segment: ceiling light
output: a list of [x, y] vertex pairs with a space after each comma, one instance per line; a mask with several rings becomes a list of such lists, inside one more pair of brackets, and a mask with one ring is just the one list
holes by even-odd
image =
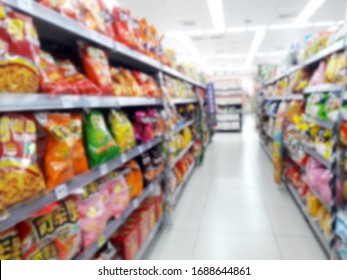
[[319, 27], [330, 26], [335, 24], [335, 22], [331, 21], [327, 21], [323, 22], [317, 22], [312, 25]]
[[265, 26], [251, 26], [246, 29], [249, 31], [259, 31], [266, 30], [267, 27]]
[[204, 30], [193, 30], [185, 32], [187, 35], [193, 37], [198, 36], [202, 36], [206, 33], [205, 32]]
[[205, 31], [205, 34], [210, 35], [219, 35], [224, 34], [224, 30], [209, 29]]
[[275, 25], [271, 25], [270, 24], [269, 29], [274, 30], [278, 30], [287, 29], [291, 28], [291, 25], [287, 24], [273, 24]]
[[251, 45], [247, 58], [245, 62], [245, 67], [250, 67], [254, 58], [254, 57], [260, 46], [263, 40], [266, 33], [265, 31], [258, 31], [256, 32]]
[[245, 27], [229, 27], [231, 28], [227, 28], [226, 32], [231, 33], [243, 32], [247, 30], [246, 29]]
[[306, 23], [307, 21], [315, 12], [324, 2], [326, 0], [311, 0], [305, 7], [301, 13], [299, 15], [294, 21], [293, 24], [296, 25], [300, 25]]
[[207, 0], [211, 16], [214, 29], [219, 30], [223, 30], [225, 29], [224, 12], [223, 8], [223, 4], [222, 0]]
[[292, 25], [291, 28], [307, 28], [312, 26], [312, 23], [302, 23], [304, 24]]

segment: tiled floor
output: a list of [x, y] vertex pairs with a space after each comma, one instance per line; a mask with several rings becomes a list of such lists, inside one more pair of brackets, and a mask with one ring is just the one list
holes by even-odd
[[273, 183], [273, 169], [269, 160], [259, 143], [258, 135], [255, 130], [255, 121], [253, 117], [246, 117], [243, 133], [225, 134], [216, 134], [209, 148], [203, 166], [197, 168], [182, 195], [175, 210], [172, 226], [165, 226], [156, 238], [151, 249], [147, 254], [146, 259], [238, 259], [326, 259], [325, 255], [286, 189]]

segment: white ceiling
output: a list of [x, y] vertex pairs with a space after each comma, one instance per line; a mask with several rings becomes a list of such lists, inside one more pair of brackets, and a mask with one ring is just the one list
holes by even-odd
[[[187, 32], [197, 30], [208, 30], [213, 28], [210, 12], [208, 7], [207, 0], [120, 0], [119, 2], [122, 6], [129, 7], [134, 15], [138, 17], [146, 17], [148, 21], [156, 25], [160, 32], [165, 33]], [[237, 27], [267, 26], [281, 24], [291, 24], [310, 0], [223, 0], [225, 24], [226, 28]], [[237, 33], [227, 33], [216, 35], [191, 36], [192, 40], [197, 50], [206, 60], [207, 67], [213, 69], [223, 67], [239, 67], [243, 65], [253, 40], [255, 31], [246, 31]], [[256, 56], [252, 65], [260, 63], [279, 63], [283, 57], [279, 55], [275, 56], [264, 56], [265, 53], [284, 52], [295, 39], [302, 43], [306, 35], [313, 34], [328, 27], [308, 27], [296, 29], [274, 30], [268, 29], [257, 53], [262, 56]], [[334, 21], [335, 22], [343, 20], [347, 4], [347, 0], [326, 0], [320, 8], [309, 19], [310, 23]], [[182, 55], [187, 51], [171, 38], [167, 45], [178, 48], [178, 53]], [[219, 57], [222, 55], [233, 55], [229, 58]], [[209, 58], [218, 55], [213, 59]], [[240, 54], [244, 56], [237, 57]]]

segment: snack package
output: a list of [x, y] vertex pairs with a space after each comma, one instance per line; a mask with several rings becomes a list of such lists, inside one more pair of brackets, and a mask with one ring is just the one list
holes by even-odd
[[144, 143], [147, 143], [153, 140], [155, 136], [156, 130], [156, 125], [155, 123], [156, 119], [151, 115], [150, 115], [145, 111], [137, 111], [135, 114], [135, 120], [134, 127], [136, 139]]
[[144, 92], [142, 92], [142, 91], [136, 80], [132, 74], [132, 72], [131, 71], [124, 68], [119, 68], [122, 76], [125, 78], [126, 82], [130, 95], [131, 96], [142, 97], [144, 96]]
[[15, 228], [12, 228], [0, 233], [0, 260], [21, 260], [22, 258], [21, 247], [21, 243], [19, 235], [16, 229]]
[[54, 59], [51, 54], [48, 53], [41, 50], [40, 55], [40, 76], [41, 80], [40, 85], [40, 92], [44, 93], [55, 94], [75, 94], [74, 90], [65, 79], [61, 76], [55, 63]]
[[107, 128], [102, 113], [95, 111], [93, 111], [86, 114], [85, 117], [84, 130], [86, 147], [90, 169], [96, 167], [119, 156], [120, 152], [116, 144]]
[[107, 56], [105, 52], [101, 49], [97, 48], [81, 43], [80, 45], [83, 61], [84, 67], [88, 77], [92, 81], [101, 89], [104, 95], [112, 95], [113, 89], [112, 84], [112, 80]]
[[111, 172], [108, 175], [106, 186], [108, 188], [111, 205], [112, 215], [117, 220], [128, 206], [130, 201], [130, 191], [128, 186], [123, 176], [118, 176], [118, 175]]
[[153, 77], [138, 71], [132, 71], [132, 74], [138, 84], [141, 88], [144, 96], [154, 98], [160, 98], [161, 96], [160, 90], [159, 89]]
[[72, 159], [73, 157], [73, 163], [74, 175], [78, 175], [87, 171], [88, 171], [88, 163], [84, 147], [83, 138], [83, 118], [82, 114], [78, 113], [74, 113], [71, 117], [72, 132], [75, 139], [73, 150]]
[[325, 61], [321, 61], [318, 67], [315, 71], [310, 81], [309, 85], [312, 86], [323, 84], [324, 84], [325, 80], [325, 77], [324, 77], [327, 67], [327, 65]]
[[101, 1], [99, 0], [78, 0], [81, 8], [83, 22], [85, 26], [92, 30], [97, 31], [104, 34], [107, 34], [107, 30], [105, 21], [104, 20], [102, 6], [100, 5]]
[[337, 79], [336, 77], [337, 69], [338, 55], [336, 52], [329, 57], [325, 72], [325, 79], [327, 83], [335, 83]]
[[134, 147], [136, 143], [135, 138], [135, 134], [134, 129], [131, 123], [127, 117], [124, 112], [113, 110], [112, 109], [109, 115], [109, 121], [112, 133], [116, 142], [120, 149], [121, 153], [124, 153], [130, 150]]
[[129, 168], [130, 170], [126, 177], [126, 181], [130, 191], [130, 198], [132, 199], [136, 197], [142, 193], [144, 185], [143, 179], [143, 175], [140, 168], [138, 164], [135, 160], [131, 160], [126, 164], [126, 168]]
[[[73, 152], [75, 144], [75, 138], [72, 131], [71, 120], [71, 114], [49, 113], [37, 113], [35, 116], [37, 123], [44, 129], [47, 139], [47, 148], [44, 154], [44, 159], [43, 159], [47, 188], [51, 189], [69, 180], [74, 177], [73, 158]], [[42, 149], [45, 147], [40, 147], [38, 148]]]
[[111, 67], [110, 71], [111, 71], [112, 82], [113, 88], [113, 92], [115, 96], [131, 96], [132, 94], [131, 90], [128, 85], [127, 82], [126, 78], [122, 75], [121, 68], [119, 68]]
[[64, 15], [68, 16], [69, 17], [78, 21], [81, 21], [82, 19], [81, 11], [78, 0], [62, 0], [56, 1], [58, 0], [39, 0], [40, 4], [41, 4], [57, 11]]
[[132, 31], [130, 24], [130, 11], [127, 9], [122, 8], [118, 6], [115, 6], [113, 10], [113, 14], [114, 22], [113, 22], [116, 35], [116, 39], [121, 43], [130, 47], [134, 45], [132, 41], [133, 36]]
[[330, 92], [330, 93], [325, 104], [325, 109], [328, 119], [333, 122], [337, 121], [340, 109], [341, 104], [341, 100], [338, 92]]
[[101, 8], [103, 18], [105, 23], [106, 31], [105, 35], [106, 35], [111, 38], [111, 39], [116, 40], [116, 34], [114, 29], [114, 25], [113, 10], [110, 6], [105, 4], [105, 2], [109, 0], [98, 0]]
[[0, 41], [2, 50], [0, 56], [1, 59], [0, 92], [11, 93], [34, 93], [38, 92], [40, 83], [40, 77], [38, 67], [40, 46], [36, 30], [33, 24], [32, 18], [16, 12], [0, 3]]
[[94, 83], [89, 80], [83, 75], [78, 72], [76, 68], [70, 60], [64, 59], [66, 60], [58, 60], [56, 61], [58, 68], [58, 70], [61, 75], [70, 86], [73, 89], [73, 93], [81, 95], [95, 95], [97, 96], [102, 94], [102, 93], [101, 89], [97, 87]]
[[130, 23], [132, 38], [132, 47], [138, 51], [143, 52], [144, 52], [144, 50], [141, 36], [140, 23], [138, 19], [131, 16], [130, 17]]
[[34, 119], [28, 115], [16, 114], [5, 114], [0, 116], [0, 210], [3, 210], [28, 199], [42, 192], [46, 189], [44, 178], [37, 162], [36, 128]]
[[141, 160], [140, 160], [142, 172], [145, 180], [148, 184], [149, 183], [155, 179], [155, 173], [154, 169], [152, 165], [152, 161], [150, 156], [149, 153], [145, 152], [146, 153], [141, 154]]
[[79, 221], [79, 217], [75, 200], [71, 199], [66, 199], [66, 200], [49, 205], [33, 214], [29, 220], [21, 222], [17, 227], [22, 244], [23, 259], [30, 260], [66, 260], [71, 259], [76, 255], [80, 248], [81, 240]]
[[160, 147], [153, 148], [150, 152], [152, 163], [154, 174], [154, 178], [158, 177], [163, 171], [165, 167], [165, 163], [163, 159]]
[[78, 210], [80, 218], [80, 223], [82, 234], [82, 244], [84, 249], [86, 249], [93, 243], [97, 240], [99, 236], [103, 234], [107, 223], [107, 209], [104, 203], [102, 195], [99, 191], [99, 187], [98, 182], [93, 182], [87, 185], [84, 189], [84, 193], [80, 197], [78, 203]]

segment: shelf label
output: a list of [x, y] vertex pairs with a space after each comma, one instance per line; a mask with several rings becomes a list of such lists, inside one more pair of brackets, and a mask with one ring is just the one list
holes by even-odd
[[55, 188], [55, 193], [57, 200], [61, 200], [68, 196], [69, 192], [66, 184], [63, 184]]
[[132, 204], [133, 204], [134, 209], [137, 209], [139, 207], [140, 203], [138, 198], [137, 198], [135, 199], [134, 199]]
[[96, 97], [90, 96], [92, 97], [88, 97], [89, 105], [93, 107], [96, 107], [100, 105], [100, 97]]
[[33, 10], [32, 1], [33, 0], [18, 0], [17, 3], [18, 1], [18, 6], [26, 12], [31, 12]]
[[109, 171], [108, 168], [107, 164], [104, 164], [100, 166], [100, 171], [102, 176], [106, 175]]
[[99, 236], [97, 240], [98, 249], [99, 248], [101, 248], [106, 242], [106, 238], [104, 234], [103, 234]]
[[61, 96], [61, 100], [63, 108], [73, 108], [74, 106], [74, 98], [70, 96]]
[[122, 154], [121, 157], [121, 159], [122, 163], [126, 163], [128, 160], [127, 155], [126, 154]]

